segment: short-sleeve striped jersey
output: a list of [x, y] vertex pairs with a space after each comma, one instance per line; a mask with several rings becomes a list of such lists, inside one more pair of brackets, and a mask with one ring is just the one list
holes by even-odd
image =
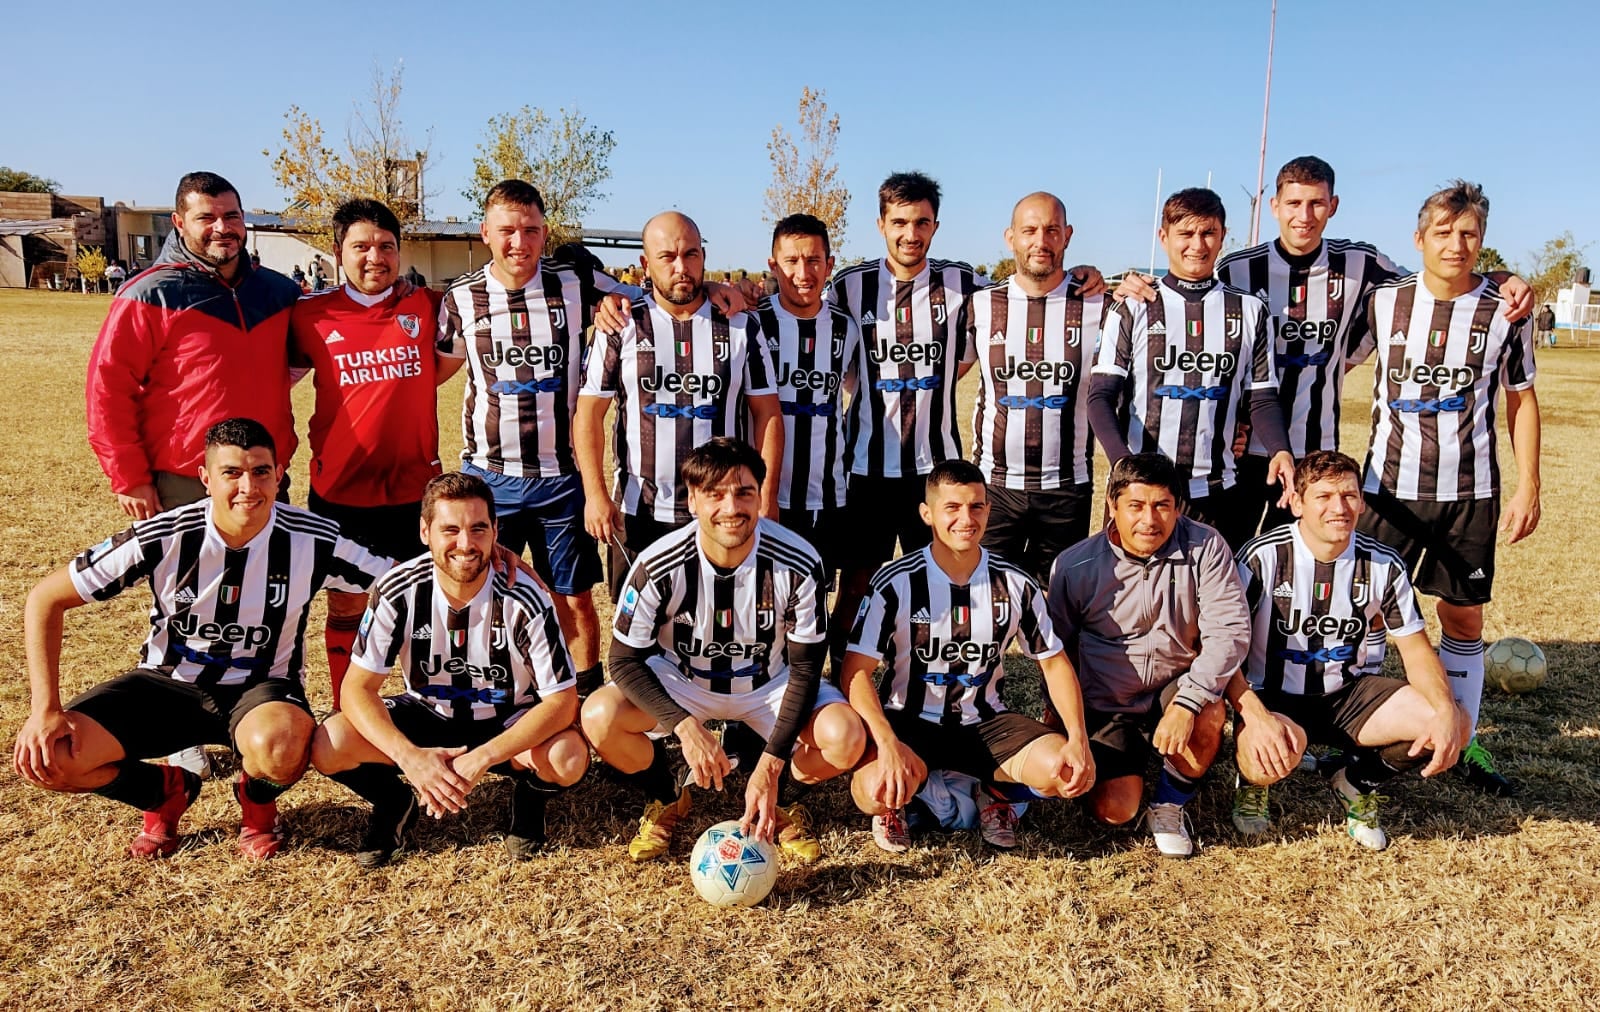
[[539, 270], [525, 288], [512, 290], [500, 282], [488, 265], [457, 279], [445, 292], [439, 318], [438, 339], [441, 354], [467, 358], [462, 417], [463, 460], [487, 471], [518, 477], [553, 477], [577, 472], [571, 444], [571, 422], [582, 375], [585, 324], [600, 296], [619, 286], [605, 273], [555, 264], [542, 258]]
[[[1362, 302], [1375, 286], [1400, 275], [1394, 263], [1374, 247], [1364, 243], [1333, 239], [1323, 241], [1316, 252], [1303, 257], [1287, 254], [1276, 239], [1224, 257], [1217, 266], [1218, 277], [1232, 287], [1255, 294], [1267, 304], [1269, 337], [1275, 341], [1280, 397], [1291, 453], [1298, 459], [1314, 449], [1337, 450], [1342, 389], [1353, 324], [1360, 314]], [[1248, 452], [1264, 456], [1266, 451], [1257, 434], [1252, 436]]]
[[1395, 636], [1409, 635], [1425, 629], [1405, 564], [1389, 547], [1357, 532], [1343, 553], [1330, 563], [1317, 560], [1303, 540], [1298, 522], [1274, 530], [1244, 545], [1238, 556], [1239, 573], [1251, 614], [1251, 643], [1244, 670], [1253, 689], [1314, 697], [1335, 692], [1361, 675], [1368, 665], [1369, 630], [1375, 621]]
[[930, 546], [886, 564], [875, 575], [855, 621], [847, 650], [880, 660], [888, 671], [880, 686], [880, 697], [886, 710], [902, 710], [944, 725], [971, 724], [1003, 712], [1004, 651], [1016, 639], [1025, 655], [1039, 660], [1061, 652], [1062, 646], [1052, 629], [1041, 587], [1026, 572], [984, 551], [968, 583], [955, 585], [934, 560]]
[[829, 298], [856, 321], [863, 337], [858, 369], [861, 384], [850, 406], [849, 472], [876, 477], [906, 477], [929, 473], [938, 462], [962, 457], [955, 406], [959, 363], [963, 356], [967, 301], [982, 285], [971, 267], [963, 263], [930, 259], [914, 280], [897, 280], [881, 258], [836, 273]]
[[826, 301], [815, 318], [802, 319], [785, 310], [775, 296], [761, 300], [757, 314], [774, 361], [776, 384], [785, 427], [784, 464], [777, 498], [780, 507], [813, 510], [842, 507], [846, 500], [845, 436], [845, 393], [853, 390], [861, 340], [859, 329], [849, 315]]
[[688, 520], [687, 490], [679, 482], [679, 467], [693, 449], [715, 436], [747, 438], [749, 422], [747, 397], [776, 394], [769, 350], [757, 315], [743, 312], [725, 318], [707, 299], [690, 320], [677, 320], [660, 307], [651, 294], [633, 303], [631, 320], [618, 335], [597, 335], [586, 365], [581, 394], [616, 399], [615, 433], [616, 501], [625, 513], [680, 525]]
[[276, 503], [269, 524], [242, 548], [228, 548], [212, 522], [212, 503], [207, 499], [144, 520], [83, 552], [68, 569], [75, 589], [84, 601], [108, 599], [139, 582], [147, 582], [151, 590], [150, 631], [141, 651], [139, 665], [200, 686], [254, 685], [268, 678], [303, 680], [304, 636], [310, 601], [323, 588], [362, 594], [394, 564], [339, 536], [336, 523], [294, 507]]
[[825, 576], [819, 555], [804, 539], [766, 518], [757, 522], [753, 548], [740, 565], [725, 571], [711, 564], [699, 547], [699, 524], [691, 524], [664, 537], [641, 552], [629, 571], [615, 614], [613, 629], [616, 640], [638, 649], [660, 648], [647, 662], [659, 677], [687, 680], [711, 692], [734, 694], [750, 692], [789, 675], [788, 643], [822, 643], [826, 638]]
[[1373, 429], [1365, 467], [1364, 492], [1385, 490], [1403, 500], [1451, 502], [1496, 497], [1501, 487], [1494, 420], [1499, 388], [1516, 391], [1532, 388], [1535, 379], [1534, 346], [1528, 318], [1515, 323], [1505, 320], [1497, 287], [1485, 278], [1470, 292], [1453, 300], [1436, 300], [1416, 274], [1378, 287], [1367, 300], [1368, 329], [1354, 356], [1357, 363], [1378, 350], [1374, 373]]
[[1011, 280], [979, 292], [972, 298], [969, 313], [968, 355], [976, 359], [981, 379], [975, 406], [973, 458], [989, 483], [1007, 488], [1032, 491], [1060, 489], [1090, 482], [1093, 446], [1087, 413], [1087, 385], [1084, 374], [1094, 361], [1105, 305], [1103, 297], [1084, 299], [1069, 293], [1073, 280], [1069, 277], [1047, 295], [1032, 298]]
[[455, 610], [439, 587], [432, 557], [426, 554], [402, 564], [383, 577], [373, 589], [352, 650], [352, 664], [382, 674], [398, 667], [406, 692], [448, 719], [495, 720], [505, 723], [522, 710], [575, 685], [574, 670], [553, 605], [542, 589], [531, 580], [520, 579], [508, 587], [504, 574], [494, 569], [465, 607]]
[[1129, 299], [1110, 307], [1094, 371], [1128, 378], [1119, 414], [1132, 453], [1159, 451], [1167, 455], [1189, 479], [1190, 497], [1208, 496], [1214, 482], [1227, 489], [1235, 483], [1235, 460], [1232, 446], [1237, 421], [1247, 415], [1246, 397], [1251, 390], [1276, 387], [1277, 377], [1272, 341], [1267, 340], [1265, 305], [1259, 298], [1218, 283], [1185, 283], [1168, 275], [1157, 286], [1158, 297], [1152, 303]]

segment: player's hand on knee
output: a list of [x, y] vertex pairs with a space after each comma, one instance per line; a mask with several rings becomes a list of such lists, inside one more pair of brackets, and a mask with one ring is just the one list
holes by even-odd
[[895, 741], [892, 746], [880, 750], [879, 762], [881, 771], [880, 788], [876, 799], [891, 809], [905, 808], [927, 775], [927, 766], [914, 751], [899, 741]]
[[473, 749], [451, 759], [450, 764], [455, 773], [465, 782], [468, 794], [473, 789], [492, 763], [491, 757], [481, 749]]
[[1297, 767], [1300, 759], [1300, 748], [1292, 730], [1284, 720], [1275, 713], [1265, 720], [1247, 721], [1238, 734], [1238, 747], [1257, 771], [1267, 774], [1275, 781], [1285, 778]]
[[62, 776], [64, 772], [55, 760], [59, 744], [65, 742], [70, 756], [77, 757], [78, 741], [72, 733], [71, 723], [64, 712], [58, 710], [46, 713], [30, 715], [20, 731], [14, 749], [14, 767], [20, 777], [33, 785], [49, 789], [58, 789], [65, 785]]
[[720, 792], [723, 788], [723, 779], [731, 773], [731, 764], [716, 737], [709, 732], [699, 720], [691, 716], [682, 721], [674, 730], [681, 743], [683, 756], [689, 767], [694, 783], [701, 788], [711, 788]]
[[1091, 789], [1095, 781], [1095, 769], [1091, 751], [1086, 742], [1075, 738], [1069, 738], [1060, 753], [1061, 763], [1056, 774], [1057, 781], [1063, 785], [1061, 796], [1065, 798], [1074, 798], [1082, 795]]
[[1423, 734], [1413, 741], [1408, 754], [1413, 757], [1420, 756], [1425, 749], [1432, 748], [1432, 757], [1419, 773], [1426, 778], [1446, 771], [1457, 762], [1461, 750], [1465, 745], [1470, 732], [1465, 727], [1465, 722], [1458, 707], [1452, 704], [1446, 708], [1433, 711]]
[[1186, 750], [1191, 739], [1195, 724], [1195, 715], [1183, 706], [1174, 704], [1167, 707], [1152, 737], [1152, 744], [1164, 756], [1172, 756], [1180, 754]]
[[399, 766], [416, 791], [426, 810], [435, 818], [463, 810], [470, 785], [453, 769], [452, 760], [466, 752], [464, 747], [444, 749], [419, 749], [398, 759]]

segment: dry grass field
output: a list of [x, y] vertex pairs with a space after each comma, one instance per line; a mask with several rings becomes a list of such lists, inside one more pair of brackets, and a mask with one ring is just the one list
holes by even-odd
[[[1530, 542], [1504, 551], [1486, 639], [1514, 632], [1542, 642], [1553, 672], [1542, 690], [1522, 698], [1490, 691], [1484, 709], [1485, 740], [1524, 789], [1518, 800], [1485, 799], [1454, 779], [1397, 781], [1385, 820], [1394, 844], [1378, 855], [1349, 842], [1319, 779], [1301, 773], [1275, 792], [1276, 826], [1263, 842], [1245, 845], [1228, 823], [1233, 767], [1222, 760], [1192, 808], [1201, 851], [1187, 863], [1161, 860], [1143, 832], [1099, 830], [1072, 804], [1035, 805], [1018, 851], [997, 856], [969, 833], [934, 839], [899, 857], [878, 852], [838, 784], [812, 795], [827, 854], [813, 869], [786, 868], [770, 901], [753, 911], [717, 911], [694, 897], [685, 862], [696, 831], [738, 812], [737, 796], [696, 795], [694, 816], [669, 861], [631, 867], [624, 851], [641, 803], [636, 795], [594, 776], [551, 805], [552, 851], [513, 867], [498, 844], [508, 785], [490, 777], [465, 816], [419, 827], [416, 853], [380, 872], [363, 874], [348, 855], [364, 827], [365, 807], [344, 789], [313, 774], [283, 799], [290, 840], [279, 860], [253, 866], [235, 854], [236, 807], [224, 785], [210, 783], [185, 820], [186, 848], [167, 862], [139, 864], [124, 857], [137, 814], [105, 799], [50, 795], [22, 786], [6, 762], [0, 787], [0, 1007], [24, 1009], [1007, 1008], [1558, 1009], [1593, 1007], [1600, 988], [1600, 615], [1588, 550], [1600, 513], [1589, 493], [1597, 444], [1590, 399], [1600, 379], [1600, 354], [1565, 348], [1541, 355], [1539, 388], [1545, 420], [1544, 524]], [[84, 439], [83, 369], [106, 299], [0, 291], [0, 352], [12, 393], [0, 400], [0, 529], [9, 548], [0, 557], [0, 737], [9, 745], [28, 710], [20, 605], [32, 582], [124, 524]], [[63, 683], [67, 695], [128, 667], [143, 633], [145, 597], [136, 591], [68, 616]], [[1346, 447], [1363, 446], [1370, 372], [1351, 377]], [[458, 444], [459, 380], [440, 394], [447, 461]], [[317, 617], [309, 678], [314, 705], [328, 704]], [[296, 501], [303, 501], [305, 453], [296, 456]], [[296, 411], [308, 418], [308, 383]]]

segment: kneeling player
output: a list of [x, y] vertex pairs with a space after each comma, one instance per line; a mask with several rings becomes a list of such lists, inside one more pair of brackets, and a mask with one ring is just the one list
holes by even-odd
[[[906, 851], [910, 841], [904, 810], [932, 768], [960, 771], [988, 784], [1022, 784], [1045, 796], [1071, 798], [1086, 792], [1095, 781], [1077, 678], [1053, 631], [1040, 586], [1020, 568], [990, 555], [982, 546], [987, 520], [987, 488], [982, 472], [971, 462], [955, 460], [937, 464], [928, 476], [921, 516], [933, 533], [931, 545], [883, 566], [873, 578], [851, 635], [843, 673], [843, 686], [870, 735], [873, 751], [852, 777], [852, 793], [859, 809], [873, 817], [873, 837], [880, 849]], [[1041, 667], [1051, 702], [1066, 726], [1065, 736], [1022, 714], [1005, 710], [1003, 653], [1014, 639]], [[1015, 814], [1009, 802], [997, 796], [979, 812], [983, 839], [995, 847], [1015, 847]], [[881, 663], [888, 670], [879, 691], [872, 676]]]
[[[1342, 749], [1345, 759], [1330, 781], [1347, 814], [1347, 834], [1367, 848], [1383, 850], [1388, 840], [1379, 823], [1380, 786], [1397, 773], [1420, 766], [1427, 777], [1451, 767], [1471, 731], [1466, 713], [1453, 702], [1443, 669], [1426, 636], [1404, 561], [1389, 548], [1354, 530], [1364, 505], [1357, 462], [1340, 452], [1313, 451], [1296, 470], [1291, 507], [1298, 521], [1254, 540], [1241, 551], [1240, 571], [1253, 619], [1251, 648], [1242, 675], [1235, 674], [1227, 693], [1242, 723], [1237, 734], [1239, 772], [1245, 782], [1234, 801], [1233, 822], [1240, 832], [1253, 836], [1269, 828], [1268, 787], [1294, 770], [1309, 741]], [[1379, 623], [1393, 635], [1405, 667], [1406, 680], [1361, 674], [1369, 626]]]
[[[179, 846], [178, 821], [200, 792], [201, 778], [184, 768], [141, 761], [203, 744], [231, 744], [241, 760], [236, 792], [243, 814], [238, 848], [249, 859], [270, 858], [281, 845], [276, 799], [303, 775], [314, 725], [303, 687], [303, 630], [310, 599], [322, 588], [361, 593], [392, 564], [340, 537], [334, 523], [275, 501], [282, 475], [269, 430], [251, 419], [230, 419], [213, 425], [206, 433], [204, 462], [199, 472], [208, 498], [141, 521], [94, 547], [41, 581], [29, 594], [25, 612], [27, 655], [33, 705], [15, 745], [15, 767], [21, 778], [43, 789], [74, 793], [93, 792], [144, 810], [143, 830], [129, 848], [134, 857], [170, 856]], [[154, 599], [139, 665], [129, 673], [90, 689], [62, 707], [59, 692], [63, 613], [92, 600], [107, 600], [138, 582], [148, 582]]]
[[[862, 728], [839, 691], [820, 677], [826, 650], [825, 579], [820, 558], [811, 546], [781, 526], [759, 516], [766, 469], [761, 456], [744, 442], [717, 436], [689, 453], [680, 471], [696, 521], [644, 549], [630, 569], [617, 607], [610, 661], [614, 683], [595, 692], [583, 706], [583, 729], [601, 758], [639, 783], [650, 799], [628, 854], [637, 862], [657, 857], [670, 847], [673, 826], [689, 811], [690, 797], [672, 774], [660, 736], [676, 733], [695, 784], [720, 788], [733, 766], [702, 720], [740, 720], [765, 741], [765, 750], [750, 773], [743, 824], [746, 831], [778, 842], [787, 853], [809, 863], [821, 853], [806, 811], [796, 800], [802, 787], [835, 777], [856, 765], [866, 742]], [[792, 778], [781, 777], [787, 762]]]
[[[318, 770], [373, 803], [373, 814], [356, 859], [366, 868], [387, 864], [418, 817], [418, 800], [435, 817], [460, 810], [486, 770], [506, 774], [513, 780], [512, 813], [504, 845], [513, 859], [529, 860], [544, 843], [546, 796], [578, 781], [588, 767], [588, 749], [573, 726], [578, 706], [572, 665], [551, 600], [530, 580], [511, 585], [489, 566], [496, 535], [495, 502], [488, 485], [474, 475], [448, 472], [428, 483], [422, 502], [422, 536], [429, 553], [397, 567], [377, 584], [361, 624], [341, 699], [342, 708], [317, 731], [311, 755]], [[390, 669], [398, 667], [408, 688], [402, 695], [384, 698], [378, 694]]]

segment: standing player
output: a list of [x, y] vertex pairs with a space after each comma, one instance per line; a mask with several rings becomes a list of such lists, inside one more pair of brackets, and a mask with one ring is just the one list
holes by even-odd
[[784, 423], [784, 463], [778, 484], [779, 523], [814, 546], [822, 558], [829, 587], [840, 567], [846, 497], [844, 395], [855, 392], [855, 367], [860, 350], [861, 332], [848, 314], [825, 300], [825, 285], [834, 265], [825, 223], [810, 215], [794, 214], [779, 221], [774, 229], [770, 262], [778, 293], [761, 301], [757, 314], [774, 358], [776, 384]]
[[[1419, 767], [1429, 777], [1450, 767], [1469, 733], [1464, 712], [1455, 705], [1443, 670], [1428, 641], [1404, 563], [1390, 548], [1354, 530], [1363, 508], [1359, 468], [1353, 459], [1334, 451], [1314, 450], [1297, 466], [1291, 508], [1298, 521], [1252, 540], [1240, 554], [1239, 573], [1252, 614], [1251, 646], [1241, 674], [1235, 674], [1226, 693], [1239, 718], [1236, 733], [1238, 767], [1245, 784], [1237, 793], [1231, 820], [1244, 835], [1262, 834], [1269, 827], [1268, 786], [1294, 771], [1309, 741], [1339, 747], [1343, 762], [1332, 775], [1332, 788], [1346, 810], [1348, 836], [1370, 849], [1383, 850], [1388, 840], [1379, 823], [1382, 784], [1398, 773]], [[1406, 680], [1362, 674], [1368, 629], [1375, 624], [1393, 634], [1406, 671]]]
[[[1296, 461], [1314, 450], [1337, 450], [1342, 389], [1352, 327], [1367, 296], [1377, 284], [1400, 276], [1392, 260], [1368, 244], [1324, 237], [1324, 231], [1339, 206], [1333, 167], [1316, 156], [1302, 156], [1289, 161], [1278, 171], [1271, 208], [1281, 230], [1278, 238], [1224, 257], [1217, 265], [1218, 277], [1228, 286], [1253, 293], [1266, 302], [1279, 377], [1278, 397], [1287, 428], [1289, 448]], [[1293, 521], [1293, 515], [1272, 500], [1267, 475], [1269, 460], [1258, 435], [1251, 433], [1247, 453], [1237, 460], [1241, 512], [1262, 522], [1264, 531]], [[1521, 279], [1508, 274], [1500, 277], [1510, 319], [1518, 319], [1531, 307], [1532, 291]]]
[[[332, 522], [274, 501], [282, 474], [268, 429], [251, 419], [228, 419], [207, 429], [201, 476], [208, 498], [143, 521], [93, 547], [37, 584], [26, 599], [25, 626], [32, 709], [15, 745], [15, 769], [27, 782], [52, 791], [96, 793], [144, 811], [143, 829], [129, 849], [137, 857], [168, 856], [179, 848], [178, 821], [200, 792], [200, 777], [182, 767], [153, 765], [143, 760], [201, 744], [232, 744], [242, 768], [234, 791], [243, 811], [238, 848], [249, 859], [271, 858], [282, 844], [275, 800], [304, 774], [315, 723], [304, 695], [302, 631], [311, 598], [324, 587], [358, 593], [392, 565], [340, 536]], [[63, 616], [67, 609], [110, 598], [141, 581], [153, 592], [149, 631], [137, 668], [77, 696], [63, 707], [59, 695]]]
[[703, 726], [704, 719], [741, 720], [765, 741], [764, 751], [749, 776], [743, 826], [807, 863], [821, 854], [806, 810], [793, 800], [799, 788], [837, 776], [856, 765], [866, 741], [862, 729], [843, 697], [820, 673], [826, 650], [825, 578], [820, 558], [804, 541], [758, 513], [766, 467], [760, 455], [742, 441], [717, 436], [694, 450], [684, 461], [681, 474], [696, 521], [645, 548], [631, 568], [617, 608], [610, 662], [614, 682], [593, 694], [583, 708], [583, 729], [602, 759], [640, 784], [650, 799], [628, 853], [635, 862], [652, 859], [670, 848], [672, 828], [689, 811], [690, 797], [673, 776], [659, 735], [676, 734], [695, 783], [720, 789], [732, 766], [716, 738]]
[[1100, 778], [1088, 798], [1094, 818], [1108, 825], [1126, 824], [1139, 813], [1145, 771], [1152, 746], [1164, 759], [1162, 773], [1146, 815], [1156, 847], [1166, 857], [1189, 857], [1193, 848], [1182, 811], [1217, 755], [1226, 718], [1222, 693], [1247, 653], [1251, 623], [1231, 551], [1215, 530], [1178, 512], [1187, 479], [1160, 453], [1137, 453], [1122, 458], [1112, 467], [1106, 496], [1112, 520], [1105, 531], [1070, 548], [1057, 559], [1051, 574], [1049, 608], [1057, 630], [1075, 645], [1091, 746]]
[[[1506, 319], [1503, 299], [1492, 282], [1472, 272], [1487, 224], [1488, 202], [1479, 185], [1459, 181], [1427, 198], [1419, 213], [1415, 242], [1423, 258], [1423, 271], [1379, 287], [1365, 301], [1366, 330], [1351, 359], [1355, 364], [1380, 351], [1374, 377], [1373, 431], [1362, 483], [1368, 506], [1359, 523], [1362, 532], [1395, 549], [1411, 568], [1416, 588], [1439, 598], [1440, 659], [1451, 680], [1453, 693], [1476, 729], [1483, 684], [1483, 605], [1491, 599], [1497, 526], [1512, 545], [1534, 532], [1540, 518], [1540, 418], [1535, 391], [1534, 343], [1526, 317], [1514, 324]], [[1474, 736], [1462, 754], [1461, 768], [1470, 784], [1494, 794], [1511, 795], [1515, 790]], [[1499, 463], [1496, 446], [1495, 403], [1504, 389], [1507, 424], [1518, 474], [1516, 490], [1501, 517]]]
[[989, 512], [984, 547], [1044, 581], [1057, 554], [1088, 535], [1091, 498], [1092, 443], [1083, 376], [1098, 343], [1105, 302], [1101, 296], [1082, 298], [1063, 266], [1063, 256], [1073, 234], [1060, 199], [1043, 192], [1028, 195], [1016, 204], [1005, 236], [1018, 268], [1009, 280], [972, 297], [968, 325], [968, 356], [978, 359], [981, 379], [974, 414], [974, 459], [988, 483]]
[[[429, 481], [421, 506], [421, 533], [428, 552], [394, 569], [376, 584], [356, 645], [345, 709], [321, 725], [313, 744], [315, 767], [373, 804], [373, 813], [356, 861], [369, 869], [389, 862], [418, 816], [418, 800], [435, 817], [464, 809], [469, 794], [489, 770], [512, 778], [512, 812], [504, 846], [513, 859], [528, 860], [544, 845], [546, 796], [579, 781], [588, 766], [588, 747], [573, 726], [578, 709], [574, 672], [550, 598], [529, 580], [512, 587], [489, 564], [496, 537], [495, 500], [487, 484], [473, 474], [452, 472]], [[383, 680], [397, 667], [407, 687], [400, 696], [380, 697]]]
[[[308, 432], [311, 450], [309, 510], [336, 522], [345, 536], [382, 556], [397, 560], [414, 555], [423, 489], [440, 470], [435, 387], [460, 368], [460, 358], [441, 359], [435, 341], [438, 301], [427, 289], [408, 287], [398, 292], [400, 224], [393, 212], [380, 202], [360, 198], [341, 205], [331, 219], [345, 284], [299, 301], [291, 316], [292, 359], [313, 369], [316, 401]], [[335, 710], [367, 596], [329, 591], [325, 639]]]
[[[770, 474], [782, 473], [784, 429], [769, 350], [756, 314], [725, 315], [710, 302], [704, 284], [704, 254], [698, 225], [678, 212], [662, 212], [645, 223], [642, 262], [653, 289], [630, 308], [629, 321], [618, 333], [598, 336], [589, 357], [574, 419], [574, 443], [584, 490], [586, 527], [593, 537], [608, 544], [612, 601], [619, 599], [624, 574], [636, 553], [688, 522], [691, 513], [678, 471], [693, 449], [714, 436], [746, 437], [760, 452]], [[611, 400], [617, 400], [614, 443], [615, 499], [607, 495], [601, 475], [604, 451], [603, 419]], [[777, 481], [763, 491], [762, 515], [777, 516]]]
[[[851, 704], [865, 724], [872, 748], [851, 779], [856, 806], [873, 817], [873, 837], [880, 849], [906, 851], [910, 841], [904, 811], [932, 767], [960, 771], [988, 784], [1021, 784], [1044, 796], [1070, 798], [1088, 791], [1095, 778], [1076, 675], [1052, 629], [1041, 588], [1021, 569], [988, 553], [982, 546], [987, 517], [986, 486], [982, 473], [970, 461], [950, 460], [935, 465], [926, 479], [921, 518], [932, 531], [931, 544], [885, 565], [873, 578], [850, 638], [842, 682]], [[1041, 667], [1050, 702], [1066, 727], [1064, 734], [1004, 707], [1004, 654], [1013, 641]], [[1010, 803], [998, 795], [979, 811], [983, 840], [1002, 849], [1016, 846], [1015, 815]], [[880, 687], [874, 687], [873, 675], [881, 664], [887, 671]]]
[[1112, 307], [1094, 371], [1089, 406], [1094, 433], [1113, 465], [1129, 453], [1160, 451], [1171, 459], [1185, 478], [1188, 514], [1218, 529], [1235, 549], [1255, 534], [1255, 519], [1247, 521], [1237, 496], [1233, 440], [1242, 402], [1247, 401], [1253, 430], [1272, 456], [1265, 481], [1281, 484], [1284, 503], [1290, 492], [1293, 466], [1277, 396], [1277, 371], [1264, 302], [1252, 295], [1229, 288], [1212, 276], [1225, 234], [1225, 207], [1213, 191], [1197, 188], [1176, 192], [1164, 203], [1159, 237], [1169, 259], [1169, 273], [1158, 283], [1158, 297], [1148, 302], [1128, 299]]
[[488, 191], [480, 235], [492, 255], [489, 265], [459, 278], [446, 290], [439, 318], [439, 349], [445, 355], [468, 363], [462, 415], [464, 470], [482, 478], [494, 492], [501, 539], [514, 553], [530, 547], [534, 566], [550, 591], [578, 672], [579, 691], [584, 694], [600, 684], [599, 627], [591, 590], [602, 575], [597, 545], [583, 524], [583, 483], [573, 451], [573, 412], [577, 404], [585, 345], [584, 329], [599, 298], [618, 286], [605, 272], [559, 265], [541, 256], [547, 236], [543, 198], [535, 187], [521, 180], [504, 180]]

